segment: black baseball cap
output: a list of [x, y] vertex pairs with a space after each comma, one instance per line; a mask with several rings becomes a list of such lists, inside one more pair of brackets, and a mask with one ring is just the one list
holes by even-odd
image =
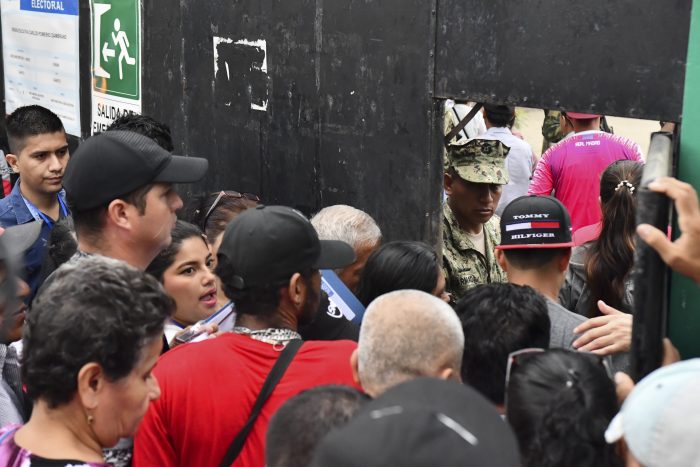
[[556, 198], [549, 196], [528, 195], [516, 198], [505, 207], [500, 220], [501, 242], [497, 249], [562, 248], [574, 246], [570, 217], [566, 207]]
[[171, 154], [149, 138], [134, 131], [107, 131], [91, 137], [81, 143], [69, 160], [63, 180], [63, 184], [73, 209], [86, 210], [99, 207], [150, 183], [191, 183], [199, 180], [207, 173], [208, 161], [202, 158], [177, 156]]
[[520, 458], [516, 439], [511, 429], [490, 402], [472, 388], [456, 381], [449, 381], [432, 378], [419, 378], [395, 386], [369, 403], [345, 426], [332, 432], [323, 439], [317, 448], [311, 467], [355, 467], [434, 466], [454, 467], [486, 466], [513, 467], [520, 466]]
[[234, 219], [226, 228], [218, 253], [218, 257], [225, 257], [235, 273], [233, 283], [227, 285], [239, 290], [271, 284], [290, 279], [294, 273], [314, 269], [330, 269], [341, 268], [355, 262], [355, 254], [353, 248], [345, 242], [330, 240], [320, 240], [310, 221], [300, 211], [284, 206], [266, 206], [262, 205], [245, 211]]

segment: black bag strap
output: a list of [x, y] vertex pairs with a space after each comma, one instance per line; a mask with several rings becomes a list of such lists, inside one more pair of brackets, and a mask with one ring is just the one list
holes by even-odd
[[304, 342], [299, 339], [295, 339], [288, 342], [276, 361], [263, 384], [246, 423], [231, 443], [223, 459], [220, 464], [220, 467], [230, 467], [239, 455], [254, 424], [263, 406], [284, 374], [295, 355]]
[[466, 126], [474, 117], [479, 111], [482, 107], [482, 103], [477, 103], [461, 121], [445, 136], [444, 141], [445, 146], [448, 147], [451, 141], [457, 134], [463, 130]]

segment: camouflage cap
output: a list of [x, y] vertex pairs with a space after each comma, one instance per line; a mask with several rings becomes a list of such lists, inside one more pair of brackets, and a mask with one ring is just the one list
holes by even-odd
[[508, 183], [509, 177], [505, 162], [510, 149], [499, 140], [473, 139], [462, 145], [450, 145], [447, 150], [447, 168], [452, 167], [462, 179], [475, 183], [484, 183], [504, 185]]

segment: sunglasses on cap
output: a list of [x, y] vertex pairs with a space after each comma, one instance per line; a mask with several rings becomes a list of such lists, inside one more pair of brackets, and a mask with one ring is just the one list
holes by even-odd
[[[240, 199], [246, 199], [255, 202], [260, 202], [260, 199], [257, 195], [249, 193], [241, 193], [236, 191], [230, 190], [221, 190], [207, 211], [201, 223], [200, 227], [205, 230], [209, 218], [221, 201], [221, 200], [225, 198]], [[214, 196], [214, 193], [211, 193], [210, 196]]]
[[[545, 352], [547, 350], [540, 348], [525, 348], [509, 353], [506, 370], [504, 401], [504, 407], [507, 413], [508, 403], [508, 389], [512, 372], [526, 360], [536, 354]], [[603, 367], [609, 379], [614, 380], [613, 374], [606, 358], [592, 354], [587, 354], [595, 357], [599, 365]], [[575, 370], [570, 368], [567, 371], [566, 387], [571, 387], [579, 381], [579, 373]]]

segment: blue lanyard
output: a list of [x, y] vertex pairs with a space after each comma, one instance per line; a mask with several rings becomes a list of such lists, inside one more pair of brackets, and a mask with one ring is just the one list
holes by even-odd
[[[54, 225], [55, 221], [46, 215], [42, 212], [29, 200], [22, 196], [25, 203], [35, 219], [38, 221], [37, 216], [52, 229]], [[60, 210], [63, 214], [63, 217], [67, 217], [69, 215], [68, 210], [59, 193], [57, 197], [60, 206]]]

